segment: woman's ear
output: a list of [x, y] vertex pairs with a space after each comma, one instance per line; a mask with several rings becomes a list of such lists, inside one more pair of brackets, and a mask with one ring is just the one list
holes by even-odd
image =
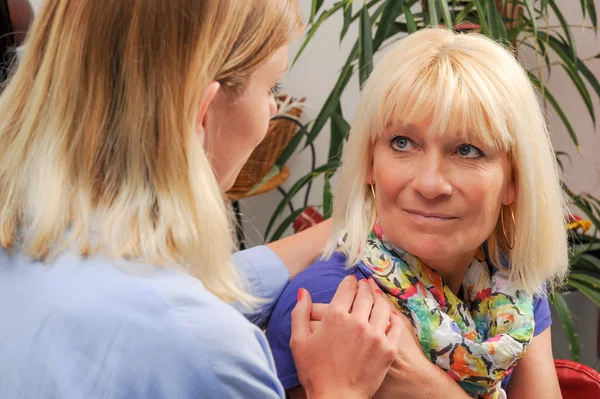
[[371, 167], [370, 165], [367, 171], [366, 180], [366, 184], [374, 184], [373, 169], [372, 165]]
[[366, 184], [373, 185], [375, 184], [374, 175], [374, 161], [372, 155], [368, 163], [366, 175]]
[[220, 90], [220, 82], [214, 81], [207, 86], [202, 95], [201, 101], [198, 106], [198, 114], [196, 124], [196, 132], [200, 137], [202, 142], [204, 142], [204, 130], [206, 118], [209, 111], [210, 106], [219, 90]]
[[516, 195], [516, 186], [514, 177], [511, 176], [511, 179], [508, 184], [505, 193], [503, 201], [503, 205], [509, 206], [510, 205], [515, 201]]

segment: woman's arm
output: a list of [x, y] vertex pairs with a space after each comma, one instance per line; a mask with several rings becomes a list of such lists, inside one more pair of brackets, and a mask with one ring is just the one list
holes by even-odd
[[320, 256], [331, 233], [333, 220], [329, 219], [304, 231], [266, 245], [274, 252], [275, 252], [285, 265], [290, 275], [290, 278], [294, 278], [297, 274], [305, 269], [313, 263]]
[[290, 280], [313, 263], [322, 252], [331, 230], [331, 221], [328, 220], [295, 235], [280, 240], [265, 246], [258, 246], [232, 254], [231, 260], [244, 278], [247, 285], [247, 291], [255, 296], [267, 300], [262, 306], [249, 308], [237, 303], [233, 305], [253, 323], [260, 327], [264, 327], [271, 315], [275, 303]]
[[530, 346], [514, 368], [510, 381], [507, 388], [507, 397], [511, 399], [516, 398], [533, 398], [542, 397], [550, 399], [562, 397], [560, 391], [552, 353], [551, 340], [551, 331], [548, 327], [545, 331], [534, 337]]

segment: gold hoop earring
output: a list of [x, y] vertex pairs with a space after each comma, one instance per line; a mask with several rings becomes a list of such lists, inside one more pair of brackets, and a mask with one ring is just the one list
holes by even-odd
[[[504, 239], [508, 247], [512, 250], [514, 247], [516, 243], [516, 236], [514, 233], [512, 242], [509, 240], [505, 225], [504, 218], [504, 205], [501, 211], [501, 223]], [[513, 211], [511, 207], [508, 207], [511, 213], [512, 224], [513, 226], [513, 231], [516, 231], [516, 225], [515, 216]]]
[[373, 198], [373, 202], [374, 200], [375, 202], [376, 196], [374, 188], [374, 185], [372, 184], [370, 184], [372, 194]]

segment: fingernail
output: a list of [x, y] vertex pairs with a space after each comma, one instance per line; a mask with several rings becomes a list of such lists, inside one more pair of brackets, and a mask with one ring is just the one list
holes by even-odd
[[304, 289], [302, 288], [301, 287], [298, 291], [297, 300], [298, 302], [301, 301], [302, 298], [304, 294]]
[[379, 294], [383, 296], [384, 295], [382, 291], [380, 289], [376, 289], [375, 291], [378, 295]]

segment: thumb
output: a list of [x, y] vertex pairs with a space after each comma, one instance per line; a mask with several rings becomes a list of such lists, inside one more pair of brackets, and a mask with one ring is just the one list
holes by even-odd
[[308, 291], [302, 288], [298, 291], [298, 301], [292, 313], [292, 321], [291, 336], [292, 340], [302, 340], [310, 335], [311, 331], [310, 321], [310, 317], [312, 310], [312, 300]]

